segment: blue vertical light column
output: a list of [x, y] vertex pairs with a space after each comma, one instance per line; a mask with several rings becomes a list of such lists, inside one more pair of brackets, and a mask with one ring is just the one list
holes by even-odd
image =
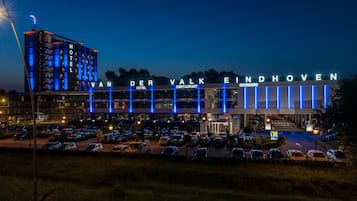
[[150, 113], [154, 113], [154, 87], [152, 86], [150, 86], [150, 90], [151, 94], [150, 100], [151, 104], [150, 109]]
[[129, 113], [132, 113], [133, 111], [133, 101], [132, 98], [133, 100], [132, 94], [133, 90], [132, 92], [132, 88], [133, 87], [129, 86], [129, 110], [128, 108]]
[[200, 95], [200, 85], [197, 85], [197, 113], [201, 113], [201, 107], [200, 100], [201, 102]]
[[34, 71], [35, 57], [35, 42], [30, 42], [34, 40], [34, 35], [30, 34], [25, 34], [26, 39], [30, 40], [31, 41], [27, 41], [26, 46], [27, 50], [27, 54], [26, 56], [27, 60], [27, 64], [29, 76], [29, 82], [31, 86], [29, 86], [33, 91], [35, 87], [35, 75]]
[[89, 90], [89, 112], [92, 113], [93, 113], [94, 109], [93, 108], [93, 90], [92, 86]]
[[177, 103], [176, 96], [176, 92], [177, 88], [176, 90], [176, 85], [174, 85], [173, 90], [174, 94], [173, 101], [173, 113], [177, 113], [177, 104], [176, 106]]
[[63, 88], [64, 90], [68, 90], [68, 49], [66, 44], [66, 48], [62, 49], [64, 50], [63, 55], [64, 55], [63, 60], [64, 73], [62, 74], [64, 75], [63, 78]]
[[299, 95], [300, 109], [304, 109], [304, 86], [300, 85], [299, 88]]
[[249, 105], [247, 104], [249, 103], [248, 100], [249, 102], [248, 95], [248, 88], [246, 87], [244, 87], [244, 109], [248, 109]]
[[270, 108], [270, 88], [271, 87], [267, 86], [265, 88], [265, 108], [268, 109]]
[[53, 50], [54, 54], [54, 90], [56, 91], [60, 90], [60, 52], [59, 45], [55, 45], [57, 46], [54, 46], [54, 52]]
[[292, 104], [293, 90], [292, 86], [288, 86], [288, 109], [292, 109], [292, 105], [294, 104]]
[[222, 112], [225, 113], [227, 112], [226, 103], [226, 84], [223, 84], [222, 87]]
[[281, 90], [280, 92], [281, 88], [282, 87], [278, 86], [276, 88], [276, 102], [277, 100], [276, 104], [276, 108], [279, 109], [280, 109], [281, 105]]
[[258, 109], [259, 107], [259, 88], [257, 87], [254, 88], [255, 94], [255, 98], [254, 102], [255, 104], [255, 109]]
[[317, 89], [315, 85], [312, 85], [311, 88], [311, 107], [312, 109], [316, 109], [316, 101]]
[[110, 86], [108, 89], [109, 98], [108, 101], [108, 112], [111, 113], [113, 112], [112, 105], [113, 102], [112, 97], [112, 89]]
[[328, 108], [329, 104], [329, 100], [330, 94], [329, 85], [324, 85], [324, 109]]

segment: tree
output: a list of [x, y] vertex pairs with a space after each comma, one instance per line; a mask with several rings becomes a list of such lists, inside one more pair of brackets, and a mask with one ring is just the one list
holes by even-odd
[[357, 101], [357, 75], [353, 75], [351, 78], [341, 81], [339, 87], [335, 92], [335, 94], [332, 98], [332, 104], [324, 111], [318, 111], [317, 117], [321, 126], [326, 129], [332, 128], [336, 130], [342, 138], [344, 145], [354, 146], [357, 142], [357, 123], [355, 120], [357, 108], [356, 99]]

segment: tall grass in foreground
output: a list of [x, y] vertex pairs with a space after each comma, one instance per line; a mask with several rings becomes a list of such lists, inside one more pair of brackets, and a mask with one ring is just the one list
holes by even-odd
[[[311, 167], [276, 165], [244, 163], [243, 164], [227, 163], [221, 164], [214, 161], [195, 162], [189, 161], [173, 161], [157, 159], [143, 159], [126, 157], [99, 155], [40, 154], [38, 158], [40, 198], [49, 193], [45, 200], [122, 200], [126, 201], [137, 200], [150, 200], [154, 201], [161, 200], [179, 201], [192, 200], [198, 201], [240, 200], [353, 200], [357, 197], [357, 169], [353, 167]], [[0, 152], [1, 163], [0, 168], [0, 200], [16, 201], [21, 200], [32, 200], [32, 153], [22, 153]]]

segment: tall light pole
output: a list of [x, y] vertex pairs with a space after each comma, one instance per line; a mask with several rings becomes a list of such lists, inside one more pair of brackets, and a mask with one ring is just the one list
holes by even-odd
[[4, 16], [8, 18], [12, 28], [20, 53], [20, 55], [22, 59], [24, 65], [25, 73], [26, 78], [31, 102], [32, 115], [33, 121], [33, 185], [34, 183], [33, 190], [33, 195], [34, 201], [37, 201], [37, 157], [36, 159], [37, 151], [37, 142], [36, 144], [37, 136], [37, 132], [35, 114], [35, 105], [34, 96], [31, 84], [29, 80], [29, 74], [24, 54], [18, 35], [14, 24], [7, 7], [5, 0], [2, 0], [3, 5], [5, 10], [5, 12]]

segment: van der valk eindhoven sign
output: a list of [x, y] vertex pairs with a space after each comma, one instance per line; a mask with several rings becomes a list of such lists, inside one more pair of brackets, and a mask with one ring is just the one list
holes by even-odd
[[[290, 74], [284, 77], [281, 77], [277, 75], [272, 75], [271, 77], [267, 77], [262, 75], [256, 77], [248, 76], [229, 78], [231, 77], [223, 77], [222, 83], [227, 84], [234, 83], [239, 84], [240, 87], [253, 87], [258, 86], [258, 83], [265, 83], [268, 79], [272, 82], [277, 82], [284, 81], [288, 82], [299, 81], [305, 82], [304, 81], [310, 80], [311, 75], [305, 74], [300, 74], [299, 76], [295, 76]], [[197, 85], [205, 85], [205, 79], [201, 78], [195, 79], [189, 78], [188, 80], [180, 79], [170, 79], [170, 86], [176, 86], [176, 88], [197, 88]], [[134, 87], [138, 89], [146, 89], [146, 86], [154, 86], [154, 82], [151, 78], [147, 80], [139, 80], [137, 81], [133, 80], [129, 82], [129, 86]], [[313, 75], [313, 80], [317, 81], [326, 80], [337, 80], [337, 73], [332, 73], [323, 76], [323, 74], [318, 73]]]

